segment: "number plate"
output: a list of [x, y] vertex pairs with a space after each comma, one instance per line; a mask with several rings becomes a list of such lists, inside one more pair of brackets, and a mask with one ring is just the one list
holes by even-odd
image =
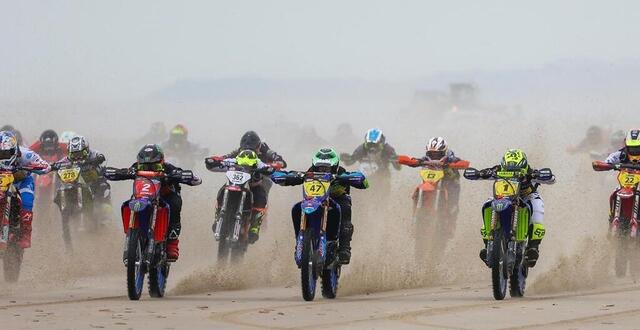
[[14, 177], [12, 173], [0, 173], [0, 191], [7, 191], [12, 183], [14, 182]]
[[420, 175], [423, 181], [435, 183], [441, 180], [444, 176], [444, 171], [442, 170], [438, 170], [424, 169], [420, 171]]
[[306, 196], [311, 197], [321, 197], [326, 195], [329, 191], [330, 183], [316, 180], [305, 181], [303, 186], [304, 190]]
[[519, 182], [502, 179], [494, 181], [494, 193], [495, 197], [511, 197], [517, 195], [519, 191]]
[[227, 171], [226, 174], [227, 177], [230, 182], [237, 185], [241, 185], [245, 183], [251, 179], [251, 174], [239, 171]]
[[629, 188], [633, 189], [634, 188], [640, 183], [640, 173], [632, 173], [624, 171], [621, 171], [619, 175], [618, 176], [618, 180], [621, 186], [625, 188]]
[[60, 178], [62, 182], [67, 183], [75, 182], [79, 177], [80, 172], [80, 168], [76, 167], [72, 168], [66, 169], [62, 169], [58, 170], [58, 175]]

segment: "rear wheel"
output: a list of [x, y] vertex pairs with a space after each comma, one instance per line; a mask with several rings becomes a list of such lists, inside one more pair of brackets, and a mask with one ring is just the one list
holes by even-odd
[[506, 295], [507, 286], [506, 257], [506, 244], [502, 230], [500, 229], [495, 231], [494, 235], [493, 246], [488, 257], [491, 262], [492, 267], [492, 281], [493, 295], [496, 300], [503, 300]]
[[302, 256], [301, 261], [301, 286], [303, 298], [306, 301], [310, 301], [314, 300], [315, 296], [316, 285], [317, 277], [313, 258], [314, 254], [313, 246], [311, 236], [312, 238], [312, 232], [308, 230], [304, 235]]
[[12, 242], [7, 246], [3, 260], [3, 264], [4, 278], [6, 282], [14, 282], [18, 281], [22, 263], [24, 250], [16, 242]]
[[128, 295], [130, 300], [139, 300], [143, 289], [144, 279], [145, 274], [143, 265], [142, 254], [142, 247], [140, 235], [138, 228], [129, 229], [127, 240], [128, 240], [126, 268], [127, 268], [127, 285]]

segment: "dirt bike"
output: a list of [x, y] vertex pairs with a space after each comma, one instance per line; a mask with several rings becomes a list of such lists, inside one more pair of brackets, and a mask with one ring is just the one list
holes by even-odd
[[236, 262], [240, 260], [246, 252], [248, 247], [248, 234], [251, 218], [253, 199], [253, 195], [251, 191], [251, 180], [254, 175], [269, 174], [272, 170], [269, 166], [262, 169], [258, 169], [251, 167], [246, 167], [235, 164], [235, 160], [226, 160], [218, 162], [220, 167], [211, 171], [216, 172], [226, 171], [227, 182], [222, 189], [222, 202], [219, 206], [212, 228], [215, 239], [218, 243], [217, 260], [222, 263], [229, 261]]
[[20, 194], [14, 184], [15, 179], [14, 175], [17, 170], [31, 171], [43, 169], [41, 168], [20, 168], [12, 171], [6, 170], [0, 170], [0, 255], [3, 260], [3, 269], [5, 282], [15, 282], [18, 280], [23, 259], [24, 249], [18, 244], [22, 231], [20, 213], [22, 202]]
[[[315, 297], [317, 279], [321, 277], [322, 293], [324, 298], [334, 299], [337, 293], [341, 269], [337, 254], [339, 245], [337, 238], [341, 235], [338, 232], [335, 239], [329, 239], [326, 234], [329, 209], [340, 211], [340, 205], [330, 198], [330, 184], [335, 180], [348, 180], [354, 175], [363, 175], [359, 173], [337, 176], [330, 173], [318, 172], [293, 172], [277, 172], [272, 175], [273, 181], [277, 183], [284, 182], [287, 177], [303, 177], [303, 200], [300, 204], [301, 208], [301, 215], [300, 228], [296, 238], [295, 261], [301, 272], [301, 287], [303, 299], [311, 302]], [[335, 227], [340, 228], [339, 221]]]
[[[164, 173], [149, 171], [136, 171], [133, 185], [133, 193], [132, 198], [122, 204], [121, 209], [124, 232], [126, 236], [123, 257], [123, 262], [126, 267], [128, 296], [130, 300], [139, 300], [143, 289], [144, 279], [147, 272], [149, 283], [148, 288], [150, 297], [164, 297], [171, 263], [167, 258], [166, 247], [169, 231], [169, 206], [159, 197], [163, 181], [168, 177]], [[179, 174], [185, 173], [191, 171], [183, 171]]]
[[[389, 166], [397, 160], [382, 160], [379, 155], [371, 155], [359, 160], [358, 171], [363, 174], [375, 186], [377, 191], [386, 193], [384, 194], [388, 196], [391, 192], [390, 172]], [[341, 153], [340, 158], [344, 163], [346, 165], [351, 165], [356, 162], [350, 154], [345, 153]]]
[[403, 165], [421, 168], [419, 173], [422, 181], [413, 191], [412, 197], [414, 201], [412, 218], [416, 229], [416, 238], [415, 253], [417, 261], [424, 261], [425, 255], [429, 250], [435, 252], [443, 250], [447, 240], [453, 236], [457, 214], [452, 214], [451, 209], [458, 205], [450, 205], [448, 187], [443, 182], [447, 168], [454, 169], [466, 169], [469, 165], [469, 161], [461, 160], [454, 163], [446, 164], [440, 161], [428, 161], [402, 155], [398, 157], [398, 162]]
[[[525, 255], [529, 237], [529, 224], [532, 211], [530, 205], [524, 201], [520, 195], [521, 181], [524, 176], [521, 172], [503, 171], [494, 171], [488, 179], [494, 180], [493, 189], [493, 198], [483, 205], [483, 237], [487, 237], [487, 265], [492, 271], [492, 285], [493, 295], [496, 300], [503, 300], [506, 295], [507, 286], [510, 285], [510, 297], [520, 297], [524, 296], [529, 267], [529, 263]], [[532, 179], [537, 186], [550, 180], [553, 176], [550, 169], [545, 168], [532, 172]], [[464, 177], [471, 180], [483, 179], [477, 169], [469, 168], [464, 171]]]
[[93, 232], [97, 231], [98, 224], [95, 218], [93, 210], [93, 203], [94, 195], [91, 189], [87, 183], [81, 169], [81, 163], [73, 162], [57, 162], [52, 167], [56, 172], [59, 183], [55, 193], [54, 202], [58, 205], [61, 215], [62, 222], [63, 238], [65, 245], [67, 251], [73, 251], [73, 246], [71, 236], [71, 221], [78, 220], [77, 224], [74, 228], [80, 230], [88, 229], [88, 231]]
[[611, 217], [610, 219], [609, 234], [617, 238], [617, 242], [615, 260], [615, 272], [618, 277], [626, 276], [628, 264], [634, 276], [640, 275], [640, 260], [632, 260], [638, 252], [639, 243], [637, 237], [640, 200], [640, 191], [637, 189], [640, 182], [640, 165], [624, 164], [611, 164], [600, 161], [595, 161], [591, 165], [595, 171], [605, 171], [614, 170], [619, 172], [617, 178], [620, 186], [614, 192], [611, 196], [609, 201], [611, 209], [610, 213]]

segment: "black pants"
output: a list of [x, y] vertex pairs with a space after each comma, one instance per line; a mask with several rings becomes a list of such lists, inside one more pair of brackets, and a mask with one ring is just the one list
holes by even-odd
[[175, 192], [169, 192], [171, 193], [162, 196], [162, 200], [168, 204], [170, 209], [169, 228], [169, 239], [177, 239], [180, 234], [181, 228], [181, 219], [182, 199], [179, 193]]
[[[339, 238], [339, 234], [348, 234], [350, 239], [353, 230], [353, 226], [351, 220], [351, 199], [349, 195], [343, 195], [343, 196], [333, 199], [336, 203], [340, 205], [340, 212], [338, 212], [337, 208], [331, 208], [328, 213], [328, 218], [326, 231], [328, 240], [335, 240]], [[292, 209], [292, 218], [295, 234], [297, 236], [300, 229], [301, 217], [301, 203], [296, 203]], [[338, 224], [340, 224], [340, 229], [338, 225]]]

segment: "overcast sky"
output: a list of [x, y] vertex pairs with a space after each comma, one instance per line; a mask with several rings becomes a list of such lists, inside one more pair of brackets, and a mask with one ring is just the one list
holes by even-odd
[[340, 77], [391, 80], [410, 79], [448, 70], [533, 68], [559, 59], [586, 58], [613, 62], [631, 58], [640, 58], [640, 1], [418, 1], [305, 1], [301, 0], [209, 1], [129, 1], [0, 0], [0, 97], [52, 96], [73, 97], [84, 94], [100, 97], [138, 97], [182, 78], [212, 78], [242, 76], [274, 78]]

